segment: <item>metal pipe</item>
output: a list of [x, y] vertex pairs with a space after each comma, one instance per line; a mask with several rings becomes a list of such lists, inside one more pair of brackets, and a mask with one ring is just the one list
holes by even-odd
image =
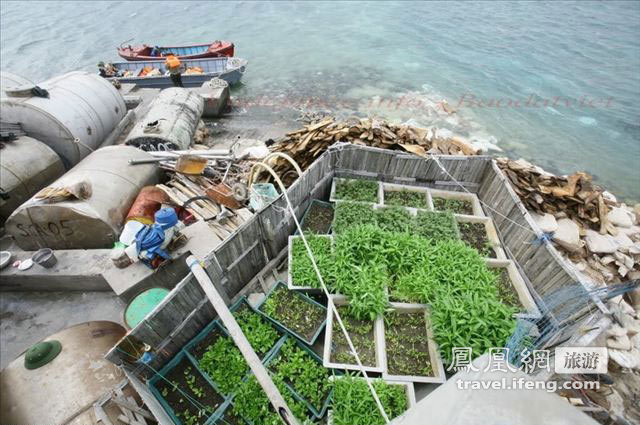
[[186, 260], [187, 264], [212, 304], [236, 345], [242, 353], [259, 383], [276, 411], [287, 424], [292, 425], [299, 425], [299, 423], [291, 411], [277, 388], [269, 376], [267, 371], [254, 351], [246, 337], [222, 298], [215, 288], [208, 275], [194, 256], [189, 256]]

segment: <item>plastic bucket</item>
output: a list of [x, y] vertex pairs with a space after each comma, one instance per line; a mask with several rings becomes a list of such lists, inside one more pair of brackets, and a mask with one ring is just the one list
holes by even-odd
[[50, 248], [44, 248], [37, 251], [33, 255], [31, 259], [35, 263], [36, 263], [45, 268], [50, 268], [54, 266], [57, 262], [57, 260], [53, 252]]

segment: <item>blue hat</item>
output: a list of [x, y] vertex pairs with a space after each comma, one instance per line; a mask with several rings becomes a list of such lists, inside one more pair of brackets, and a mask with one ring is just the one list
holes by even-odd
[[173, 208], [163, 208], [156, 212], [154, 218], [156, 223], [164, 229], [174, 226], [178, 222], [178, 218], [176, 213]]

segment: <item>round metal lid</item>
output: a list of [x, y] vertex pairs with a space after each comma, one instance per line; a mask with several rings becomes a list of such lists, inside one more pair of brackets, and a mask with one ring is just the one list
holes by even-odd
[[60, 342], [56, 340], [41, 342], [31, 347], [25, 354], [24, 362], [25, 368], [30, 370], [39, 368], [47, 364], [57, 357], [62, 350], [62, 346]]

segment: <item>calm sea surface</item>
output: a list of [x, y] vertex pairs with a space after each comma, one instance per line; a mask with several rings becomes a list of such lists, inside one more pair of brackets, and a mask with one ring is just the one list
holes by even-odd
[[[582, 169], [593, 173], [597, 181], [625, 199], [640, 201], [640, 2], [444, 2], [440, 3], [384, 2], [367, 3], [353, 2], [226, 2], [222, 3], [172, 2], [4, 2], [0, 2], [0, 67], [37, 81], [77, 68], [93, 70], [99, 60], [116, 60], [115, 47], [124, 41], [173, 44], [224, 39], [236, 42], [236, 56], [250, 60], [243, 87], [233, 90], [238, 102], [276, 103], [348, 113], [383, 115], [392, 120], [443, 127], [516, 157], [523, 157], [553, 171], [567, 173]], [[449, 117], [438, 104], [443, 98], [459, 112]]]

